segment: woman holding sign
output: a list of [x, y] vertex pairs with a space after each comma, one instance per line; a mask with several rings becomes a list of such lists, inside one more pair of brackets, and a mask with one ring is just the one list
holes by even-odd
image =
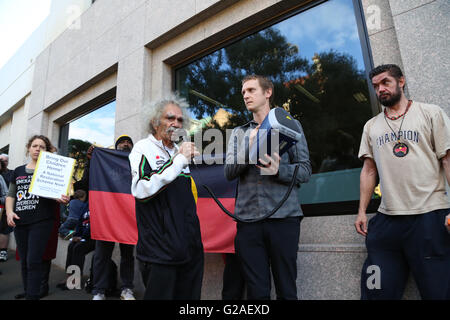
[[17, 247], [21, 262], [22, 276], [26, 297], [26, 299], [38, 300], [41, 280], [42, 276], [42, 261], [44, 253], [54, 225], [56, 202], [67, 204], [71, 197], [63, 195], [57, 200], [32, 195], [28, 191], [30, 185], [40, 152], [43, 151], [53, 152], [56, 148], [53, 146], [48, 138], [42, 135], [35, 135], [28, 142], [26, 146], [27, 152], [31, 159], [27, 164], [20, 166], [15, 169], [6, 200], [6, 209], [8, 225], [15, 228], [14, 231]]

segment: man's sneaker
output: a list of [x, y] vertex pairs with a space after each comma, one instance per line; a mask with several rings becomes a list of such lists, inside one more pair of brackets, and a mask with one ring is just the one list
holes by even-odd
[[122, 290], [120, 297], [121, 300], [136, 300], [135, 298], [132, 290], [128, 288], [126, 288]]
[[101, 293], [94, 295], [93, 299], [91, 300], [106, 300], [106, 298], [104, 294], [99, 294]]
[[7, 251], [0, 251], [0, 262], [6, 262], [8, 258], [8, 254]]
[[65, 235], [64, 240], [68, 240], [72, 238], [75, 231], [74, 230], [70, 230], [66, 236]]

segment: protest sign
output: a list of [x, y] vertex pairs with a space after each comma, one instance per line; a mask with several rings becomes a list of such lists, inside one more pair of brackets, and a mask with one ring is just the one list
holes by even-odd
[[70, 158], [47, 152], [41, 152], [39, 156], [29, 189], [29, 193], [39, 196], [56, 199], [61, 198], [61, 195], [68, 195], [71, 181], [75, 164], [75, 159]]

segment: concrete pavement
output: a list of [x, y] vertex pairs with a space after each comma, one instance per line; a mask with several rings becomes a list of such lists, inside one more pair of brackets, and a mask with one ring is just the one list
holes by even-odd
[[[20, 262], [15, 260], [15, 251], [12, 250], [8, 250], [8, 260], [5, 262], [0, 262], [0, 270], [2, 274], [0, 276], [0, 300], [15, 300], [14, 296], [23, 292], [23, 288], [21, 275]], [[61, 290], [55, 286], [66, 279], [65, 271], [61, 268], [53, 264], [50, 271], [49, 288], [49, 294], [41, 300], [91, 300], [93, 296], [85, 291], [84, 289], [76, 290]], [[83, 287], [88, 277], [83, 275], [81, 283]], [[108, 297], [107, 300], [119, 300], [119, 297]], [[137, 296], [135, 297], [138, 299], [141, 297]]]

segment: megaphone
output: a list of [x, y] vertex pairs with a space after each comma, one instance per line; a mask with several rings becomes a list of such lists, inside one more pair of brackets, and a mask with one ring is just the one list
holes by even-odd
[[271, 110], [262, 122], [254, 141], [249, 151], [249, 163], [258, 163], [258, 159], [266, 153], [270, 155], [274, 152], [277, 152], [280, 156], [300, 140], [302, 136], [302, 132], [300, 124], [285, 110], [279, 107], [271, 109]]
[[[302, 130], [300, 125], [288, 112], [281, 108], [277, 107], [272, 109], [263, 121], [260, 127], [256, 138], [249, 151], [249, 157], [250, 163], [257, 163], [259, 158], [260, 152], [271, 154], [272, 151], [276, 152], [278, 148], [280, 156], [287, 151], [291, 147], [301, 140], [302, 134]], [[223, 212], [235, 220], [245, 223], [254, 223], [268, 218], [277, 212], [288, 198], [295, 184], [297, 173], [299, 169], [299, 163], [295, 167], [292, 179], [288, 189], [283, 197], [272, 210], [262, 217], [251, 220], [244, 220], [235, 215], [227, 210], [217, 198], [209, 187], [204, 184], [203, 186]]]

